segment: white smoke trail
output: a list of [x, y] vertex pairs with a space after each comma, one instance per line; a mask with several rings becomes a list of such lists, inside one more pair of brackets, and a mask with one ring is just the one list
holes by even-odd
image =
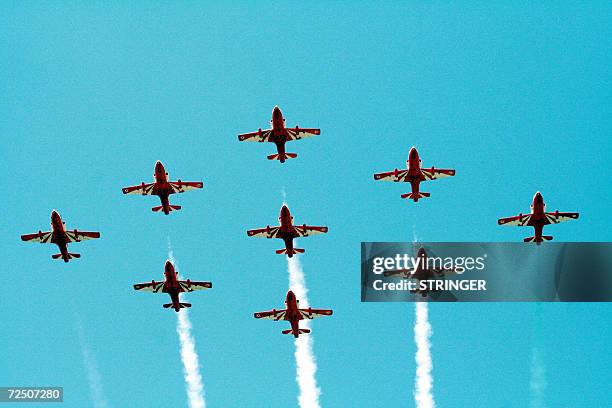
[[546, 406], [544, 396], [545, 398], [545, 391], [547, 386], [545, 366], [543, 356], [540, 345], [542, 336], [542, 307], [540, 303], [536, 303], [535, 308], [535, 318], [533, 332], [534, 342], [535, 344], [532, 348], [532, 354], [530, 372], [530, 406], [533, 408], [543, 408]]
[[[312, 336], [309, 334], [304, 336], [300, 336], [295, 340], [296, 378], [300, 391], [298, 399], [300, 408], [320, 408], [319, 402], [320, 390], [317, 385], [316, 380], [316, 373], [317, 367], [312, 345]], [[301, 264], [296, 256], [288, 258], [289, 285], [296, 297], [300, 302], [300, 308], [308, 307], [307, 291], [304, 275]], [[304, 328], [309, 328], [309, 321], [302, 321], [301, 324]]]
[[192, 326], [188, 316], [187, 309], [182, 309], [178, 314], [177, 325], [177, 332], [179, 336], [181, 351], [180, 351], [186, 385], [186, 389], [188, 398], [188, 403], [190, 408], [204, 408], [205, 406], [203, 381], [200, 374], [199, 365], [199, 359], [195, 347], [195, 341], [191, 333]]
[[[435, 408], [435, 403], [432, 390], [433, 388], [433, 380], [432, 371], [433, 365], [430, 350], [431, 346], [430, 342], [430, 338], [432, 331], [428, 318], [428, 307], [427, 302], [417, 301], [415, 305], [415, 315], [414, 336], [417, 349], [415, 357], [416, 365], [416, 372], [414, 396], [417, 408]], [[413, 245], [415, 253], [418, 249], [417, 246], [418, 238], [416, 233], [416, 229], [413, 225]]]
[[[204, 389], [199, 367], [199, 359], [195, 345], [195, 340], [191, 332], [192, 326], [188, 314], [188, 308], [183, 308], [177, 314], [177, 326], [176, 330], [179, 337], [181, 358], [182, 362], [188, 400], [188, 404], [190, 408], [205, 408]], [[170, 239], [168, 237], [168, 257], [178, 271], [177, 263], [174, 256]]]
[[432, 368], [432, 360], [430, 352], [430, 337], [432, 332], [430, 324], [428, 320], [428, 307], [426, 302], [416, 302], [416, 317], [414, 329], [414, 336], [417, 348], [415, 359], [417, 366], [416, 370], [415, 387], [414, 395], [417, 408], [434, 408], [435, 404], [432, 392], [433, 385]]
[[284, 186], [281, 190], [281, 194], [283, 202], [283, 205], [287, 205], [287, 194]]
[[102, 383], [102, 379], [97, 367], [96, 359], [85, 340], [84, 331], [81, 323], [78, 321], [77, 326], [79, 340], [82, 353], [83, 362], [86, 369], [92, 402], [94, 408], [108, 408], [109, 406], [107, 401], [105, 395]]
[[545, 368], [541, 354], [538, 348], [533, 348], [532, 353], [530, 380], [531, 404], [531, 408], [545, 408], [544, 395], [546, 387], [546, 383]]

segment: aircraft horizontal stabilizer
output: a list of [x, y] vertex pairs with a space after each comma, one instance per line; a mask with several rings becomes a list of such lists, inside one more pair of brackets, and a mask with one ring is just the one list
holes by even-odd
[[277, 254], [285, 254], [289, 256], [291, 256], [298, 253], [304, 253], [305, 251], [305, 249], [299, 248], [293, 248], [293, 250], [289, 251], [285, 248], [281, 249], [279, 249], [275, 251]]
[[[176, 210], [180, 210], [182, 207], [179, 205], [169, 205], [168, 210], [171, 211]], [[157, 207], [152, 207], [151, 211], [157, 212], [163, 209], [163, 206], [155, 206]]]
[[417, 194], [416, 195], [411, 192], [412, 193], [403, 194], [402, 193], [401, 198], [406, 199], [406, 198], [415, 200], [416, 201], [420, 198], [430, 197], [430, 193], [426, 192], [420, 192]]
[[286, 329], [288, 330], [284, 330], [283, 329], [282, 334], [288, 334], [292, 333], [292, 329]]
[[[80, 254], [76, 253], [68, 253], [68, 259], [80, 258]], [[60, 259], [62, 256], [62, 254], [60, 253], [52, 255], [53, 260], [54, 259]]]
[[295, 153], [285, 153], [284, 155], [276, 154], [269, 155], [267, 156], [268, 160], [279, 160], [283, 161], [286, 159], [292, 159], [297, 157], [297, 154]]

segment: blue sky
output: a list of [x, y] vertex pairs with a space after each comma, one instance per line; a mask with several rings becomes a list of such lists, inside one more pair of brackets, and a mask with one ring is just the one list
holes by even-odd
[[[581, 220], [555, 226], [549, 231], [559, 241], [610, 241], [609, 182], [611, 142], [610, 79], [612, 6], [603, 2], [575, 5], [562, 2], [498, 4], [377, 4], [342, 2], [302, 5], [279, 2], [229, 5], [189, 2], [122, 5], [118, 2], [92, 4], [31, 2], [0, 5], [0, 126], [4, 213], [0, 230], [5, 271], [0, 314], [4, 329], [0, 341], [0, 385], [64, 385], [67, 408], [92, 405], [78, 333], [80, 321], [85, 341], [94, 354], [109, 406], [162, 406], [186, 403], [174, 312], [162, 308], [168, 297], [133, 292], [132, 283], [161, 278], [169, 237], [184, 277], [214, 281], [214, 290], [191, 295], [191, 315], [209, 407], [297, 405], [293, 341], [279, 333], [286, 325], [252, 319], [252, 312], [281, 306], [288, 282], [286, 259], [273, 253], [281, 243], [247, 238], [245, 229], [276, 223], [284, 189], [296, 222], [329, 226], [331, 232], [299, 242], [312, 306], [334, 308], [334, 317], [314, 321], [313, 334], [322, 406], [413, 406], [414, 367], [413, 304], [360, 304], [359, 241], [406, 241], [415, 233], [424, 241], [518, 241], [532, 231], [496, 226], [496, 218], [527, 211], [534, 192], [540, 189], [550, 209], [581, 212]], [[598, 407], [610, 396], [610, 306], [606, 304], [546, 304], [541, 309], [542, 332], [536, 331], [535, 304], [433, 304], [429, 313], [433, 328], [434, 394], [438, 406], [528, 407], [531, 348], [542, 347], [547, 383], [545, 398], [548, 406]], [[239, 143], [235, 135], [266, 126], [276, 103], [282, 108], [290, 125], [321, 127], [323, 135], [289, 145], [300, 157], [282, 165], [265, 159], [274, 146]], [[372, 173], [403, 166], [411, 145], [418, 147], [424, 165], [457, 168], [457, 176], [424, 185], [432, 196], [415, 204], [398, 198], [408, 187], [372, 181]], [[167, 216], [150, 212], [155, 198], [121, 195], [121, 187], [150, 180], [156, 159], [163, 161], [171, 177], [204, 181], [205, 189], [171, 198], [184, 209]], [[102, 239], [70, 246], [83, 257], [68, 264], [50, 260], [56, 248], [20, 242], [19, 235], [48, 228], [51, 209], [60, 211], [68, 227], [101, 231]]]

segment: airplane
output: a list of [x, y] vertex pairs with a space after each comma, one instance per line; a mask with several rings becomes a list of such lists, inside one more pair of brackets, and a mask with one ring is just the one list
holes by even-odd
[[177, 193], [182, 193], [186, 191], [203, 188], [203, 182], [188, 182], [179, 180], [177, 181], [168, 181], [168, 175], [161, 161], [157, 161], [155, 165], [154, 182], [147, 184], [143, 182], [139, 185], [122, 188], [124, 194], [158, 195], [162, 205], [153, 207], [152, 211], [157, 212], [161, 210], [167, 215], [174, 210], [180, 210], [182, 206], [169, 204], [169, 195]]
[[560, 212], [557, 210], [554, 212], [545, 212], [546, 205], [543, 200], [542, 194], [538, 191], [535, 194], [532, 201], [530, 214], [523, 214], [521, 213], [517, 216], [502, 218], [498, 220], [498, 225], [521, 226], [532, 226], [534, 229], [534, 236], [524, 238], [524, 242], [535, 242], [538, 246], [544, 241], [549, 241], [553, 239], [553, 236], [547, 235], [543, 235], [543, 229], [545, 225], [552, 224], [556, 224], [561, 222], [579, 218], [579, 213], [575, 212]]
[[282, 331], [283, 334], [287, 334], [291, 333], [296, 338], [298, 338], [300, 334], [311, 333], [310, 329], [299, 328], [299, 321], [306, 319], [310, 320], [322, 316], [329, 316], [333, 314], [333, 310], [327, 309], [299, 308], [299, 300], [297, 300], [294, 293], [290, 289], [287, 293], [285, 303], [287, 309], [274, 309], [270, 311], [258, 312], [254, 313], [254, 317], [257, 319], [271, 319], [277, 321], [282, 320], [289, 321], [292, 328]]
[[171, 299], [171, 303], [163, 304], [164, 309], [172, 307], [176, 312], [183, 308], [187, 308], [191, 307], [191, 303], [180, 302], [180, 293], [187, 292], [192, 292], [198, 290], [209, 289], [213, 287], [211, 282], [184, 280], [178, 280], [178, 273], [175, 269], [173, 263], [168, 259], [165, 264], [165, 269], [164, 274], [165, 280], [161, 282], [157, 282], [153, 279], [151, 282], [132, 285], [136, 291], [149, 291], [155, 293], [168, 293]]
[[51, 211], [51, 231], [46, 232], [38, 231], [38, 233], [21, 235], [21, 240], [42, 243], [52, 243], [58, 246], [60, 253], [52, 255], [53, 260], [61, 258], [66, 262], [74, 258], [80, 258], [80, 254], [74, 253], [68, 253], [67, 243], [78, 242], [85, 240], [100, 238], [100, 232], [80, 231], [76, 229], [70, 230], [65, 230], [65, 224], [56, 210]]
[[[449, 274], [457, 273], [454, 269], [446, 268], [429, 268], [427, 264], [428, 256], [425, 249], [421, 247], [417, 252], [416, 264], [415, 268], [411, 269], [392, 270], [383, 272], [384, 277], [395, 276], [400, 276], [404, 279], [413, 279], [417, 280], [417, 284], [422, 280], [438, 280]], [[419, 293], [423, 297], [427, 296], [429, 290], [422, 290], [418, 287], [409, 291], [412, 293]]]
[[277, 154], [267, 156], [268, 160], [279, 160], [282, 164], [287, 159], [296, 158], [298, 154], [285, 152], [285, 143], [291, 141], [313, 136], [320, 135], [320, 129], [310, 128], [299, 128], [297, 125], [293, 128], [285, 127], [285, 120], [281, 111], [278, 106], [275, 106], [272, 112], [271, 129], [262, 130], [261, 128], [257, 131], [238, 135], [239, 141], [256, 142], [271, 142], [276, 144], [277, 150]]
[[285, 249], [276, 250], [276, 254], [286, 254], [290, 258], [297, 253], [303, 253], [306, 251], [301, 248], [295, 248], [293, 245], [294, 238], [303, 237], [307, 237], [314, 234], [328, 233], [328, 227], [322, 226], [293, 225], [293, 218], [287, 206], [283, 205], [281, 209], [279, 218], [280, 224], [279, 226], [270, 227], [269, 225], [265, 228], [248, 230], [246, 234], [250, 237], [278, 238], [283, 240], [285, 244]]
[[398, 170], [397, 168], [393, 171], [374, 174], [374, 179], [377, 180], [399, 182], [408, 182], [411, 184], [412, 192], [400, 195], [403, 199], [408, 198], [416, 202], [421, 198], [430, 197], [430, 193], [419, 191], [420, 182], [424, 181], [453, 176], [455, 175], [455, 169], [439, 169], [432, 166], [431, 168], [422, 168], [420, 158], [416, 148], [412, 146], [407, 162], [407, 169]]

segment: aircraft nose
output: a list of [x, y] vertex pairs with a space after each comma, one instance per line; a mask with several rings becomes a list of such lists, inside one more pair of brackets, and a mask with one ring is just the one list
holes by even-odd
[[416, 148], [414, 147], [413, 146], [410, 150], [409, 154], [409, 158], [412, 159], [414, 159], [418, 157], [418, 152]]
[[534, 196], [534, 201], [541, 203], [543, 200], [542, 194], [538, 191]]
[[295, 296], [294, 294], [290, 289], [287, 293], [287, 300], [291, 301], [292, 300], [296, 297]]

